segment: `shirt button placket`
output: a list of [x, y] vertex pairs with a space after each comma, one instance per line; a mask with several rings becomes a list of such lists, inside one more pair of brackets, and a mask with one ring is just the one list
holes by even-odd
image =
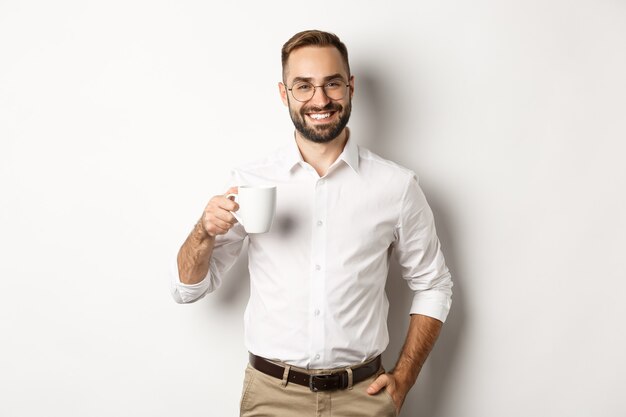
[[310, 310], [313, 318], [311, 332], [311, 342], [310, 346], [311, 358], [314, 366], [318, 366], [319, 362], [324, 360], [323, 356], [326, 348], [324, 337], [325, 333], [325, 328], [324, 317], [321, 313], [323, 302], [326, 298], [325, 294], [326, 268], [326, 229], [325, 225], [327, 202], [327, 192], [328, 182], [324, 179], [319, 179], [315, 186], [315, 199], [313, 215], [313, 223], [311, 239], [311, 262], [312, 266], [311, 279], [311, 288], [312, 288]]

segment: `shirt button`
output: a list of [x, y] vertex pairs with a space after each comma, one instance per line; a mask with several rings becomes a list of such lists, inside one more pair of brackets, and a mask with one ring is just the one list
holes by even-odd
[[316, 360], [320, 359], [320, 355], [318, 354], [316, 354], [314, 358]]
[[317, 226], [322, 226], [323, 224], [324, 223], [320, 220], [317, 221]]
[[325, 184], [325, 180], [322, 179], [318, 181], [318, 185], [323, 185]]
[[315, 316], [319, 316], [320, 312], [320, 311], [319, 309], [315, 309], [314, 314]]
[[315, 265], [315, 270], [319, 271], [321, 268], [321, 266], [319, 265]]

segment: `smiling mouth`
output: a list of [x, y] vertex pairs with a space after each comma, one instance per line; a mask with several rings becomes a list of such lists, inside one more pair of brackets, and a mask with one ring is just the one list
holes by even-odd
[[328, 111], [330, 112], [310, 113], [305, 114], [311, 119], [315, 121], [320, 121], [328, 119], [337, 112], [333, 111]]

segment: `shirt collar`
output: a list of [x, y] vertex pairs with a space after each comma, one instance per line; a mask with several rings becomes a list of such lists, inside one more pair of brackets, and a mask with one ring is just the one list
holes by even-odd
[[347, 142], [343, 150], [338, 159], [342, 159], [347, 164], [358, 174], [359, 162], [359, 150], [357, 145], [355, 141], [351, 137], [350, 133], [349, 131]]
[[296, 165], [302, 162], [304, 162], [296, 142], [295, 134], [289, 145], [284, 150], [282, 161], [285, 170], [289, 171]]
[[[358, 146], [355, 141], [351, 137], [350, 132], [348, 132], [348, 139], [341, 154], [339, 155], [338, 160], [342, 160], [358, 174], [359, 160], [359, 153]], [[283, 165], [285, 170], [289, 171], [296, 165], [304, 162], [294, 137], [289, 146], [285, 148], [285, 152], [283, 155]]]

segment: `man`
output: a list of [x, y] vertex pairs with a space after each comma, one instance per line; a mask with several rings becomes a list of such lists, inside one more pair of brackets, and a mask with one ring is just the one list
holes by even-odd
[[[266, 234], [247, 234], [231, 213], [238, 210], [238, 204], [224, 196], [237, 191], [236, 186], [212, 198], [179, 252], [172, 282], [173, 297], [179, 302], [193, 302], [217, 288], [225, 272], [235, 261], [247, 236], [249, 242], [250, 299], [245, 314], [245, 339], [250, 355], [241, 402], [241, 416], [396, 416], [440, 332], [450, 307], [452, 282], [435, 231], [432, 213], [417, 182], [415, 174], [358, 146], [347, 128], [355, 86], [345, 45], [334, 34], [318, 31], [304, 31], [293, 36], [282, 48], [283, 81], [278, 84], [280, 95], [295, 126], [295, 136], [286, 147], [264, 159], [232, 171], [233, 185], [277, 185], [276, 215], [272, 229]], [[379, 360], [388, 343], [387, 317], [388, 303], [384, 289], [391, 252], [397, 256], [403, 275], [414, 295], [407, 339], [394, 369], [386, 373]]]

